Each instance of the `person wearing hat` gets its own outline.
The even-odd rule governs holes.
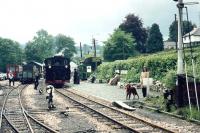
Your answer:
[[[146,79],[150,78],[149,77],[149,72],[146,66],[144,66],[140,76],[140,81],[142,89],[143,97],[146,97],[148,94],[148,92],[149,90],[148,91],[149,87],[147,83],[146,85]]]

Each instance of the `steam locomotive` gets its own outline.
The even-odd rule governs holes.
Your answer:
[[[71,72],[70,67],[70,59],[62,56],[53,56],[55,57],[46,58],[44,61],[45,67],[44,65],[45,73],[45,77],[46,81],[45,79],[46,84],[50,84],[54,86],[55,87],[64,87],[62,86],[66,83],[69,83],[70,81]]]

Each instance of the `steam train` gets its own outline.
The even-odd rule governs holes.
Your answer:
[[[45,67],[44,65],[45,73],[45,77],[46,81],[45,79],[46,84],[50,84],[54,86],[55,87],[63,87],[64,84],[68,82],[70,82],[70,77],[71,73],[70,66],[70,59],[62,56],[53,56],[55,57],[46,58],[44,61]]]

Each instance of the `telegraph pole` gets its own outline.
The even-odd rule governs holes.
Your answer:
[[[184,70],[183,55],[183,47],[182,32],[182,13],[184,6],[183,0],[178,0],[178,5],[177,3],[178,11],[178,50],[177,48],[178,52],[178,60],[177,65],[178,63],[177,69],[177,73],[178,75],[183,74],[184,74]]]
[[[82,46],[80,41],[80,53],[82,59]]]
[[[178,10],[178,60],[177,64],[178,64],[177,68],[178,84],[177,83],[178,87],[177,90],[180,92],[185,88],[180,85],[183,84],[183,81],[181,81],[181,75],[185,74],[185,79],[184,83],[186,80],[188,99],[190,111],[190,117],[192,114],[191,107],[190,94],[188,81],[186,61],[185,59],[183,64],[183,59],[185,56],[185,54],[183,50],[183,46],[182,31],[183,27],[182,29],[182,14],[184,6],[185,5],[189,5],[198,4],[198,2],[191,2],[183,3],[183,0],[173,0],[178,2],[177,6]],[[180,98],[182,97],[178,97],[179,101],[182,100],[184,100]],[[185,64],[185,73],[184,71],[184,67],[183,67]]]
[[[95,38],[93,38],[93,42],[94,50],[94,57],[96,57],[96,42]]]
[[[178,15],[174,14],[175,18],[175,25],[177,29],[177,16]],[[176,35],[175,41],[176,49],[176,53],[177,51],[177,37]]]

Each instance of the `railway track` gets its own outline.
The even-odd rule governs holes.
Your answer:
[[[56,92],[71,100],[73,104],[82,110],[87,112],[97,119],[101,122],[105,123],[105,124],[117,129],[125,129],[131,132],[142,133],[175,133],[175,131],[171,129],[167,129],[158,125],[153,124],[144,120],[126,113],[109,106],[103,104],[92,100],[77,94],[68,90],[64,89],[56,89]]]
[[[12,88],[7,93],[4,98],[4,102],[3,102],[1,111],[0,128],[0,132],[7,133],[13,132],[20,133],[35,133],[33,132],[39,133],[37,132],[46,133],[57,133],[57,131],[55,131],[42,123],[33,117],[29,114],[27,112],[24,108],[21,99],[21,93],[23,89],[27,87],[26,85],[19,85],[18,87]]]

